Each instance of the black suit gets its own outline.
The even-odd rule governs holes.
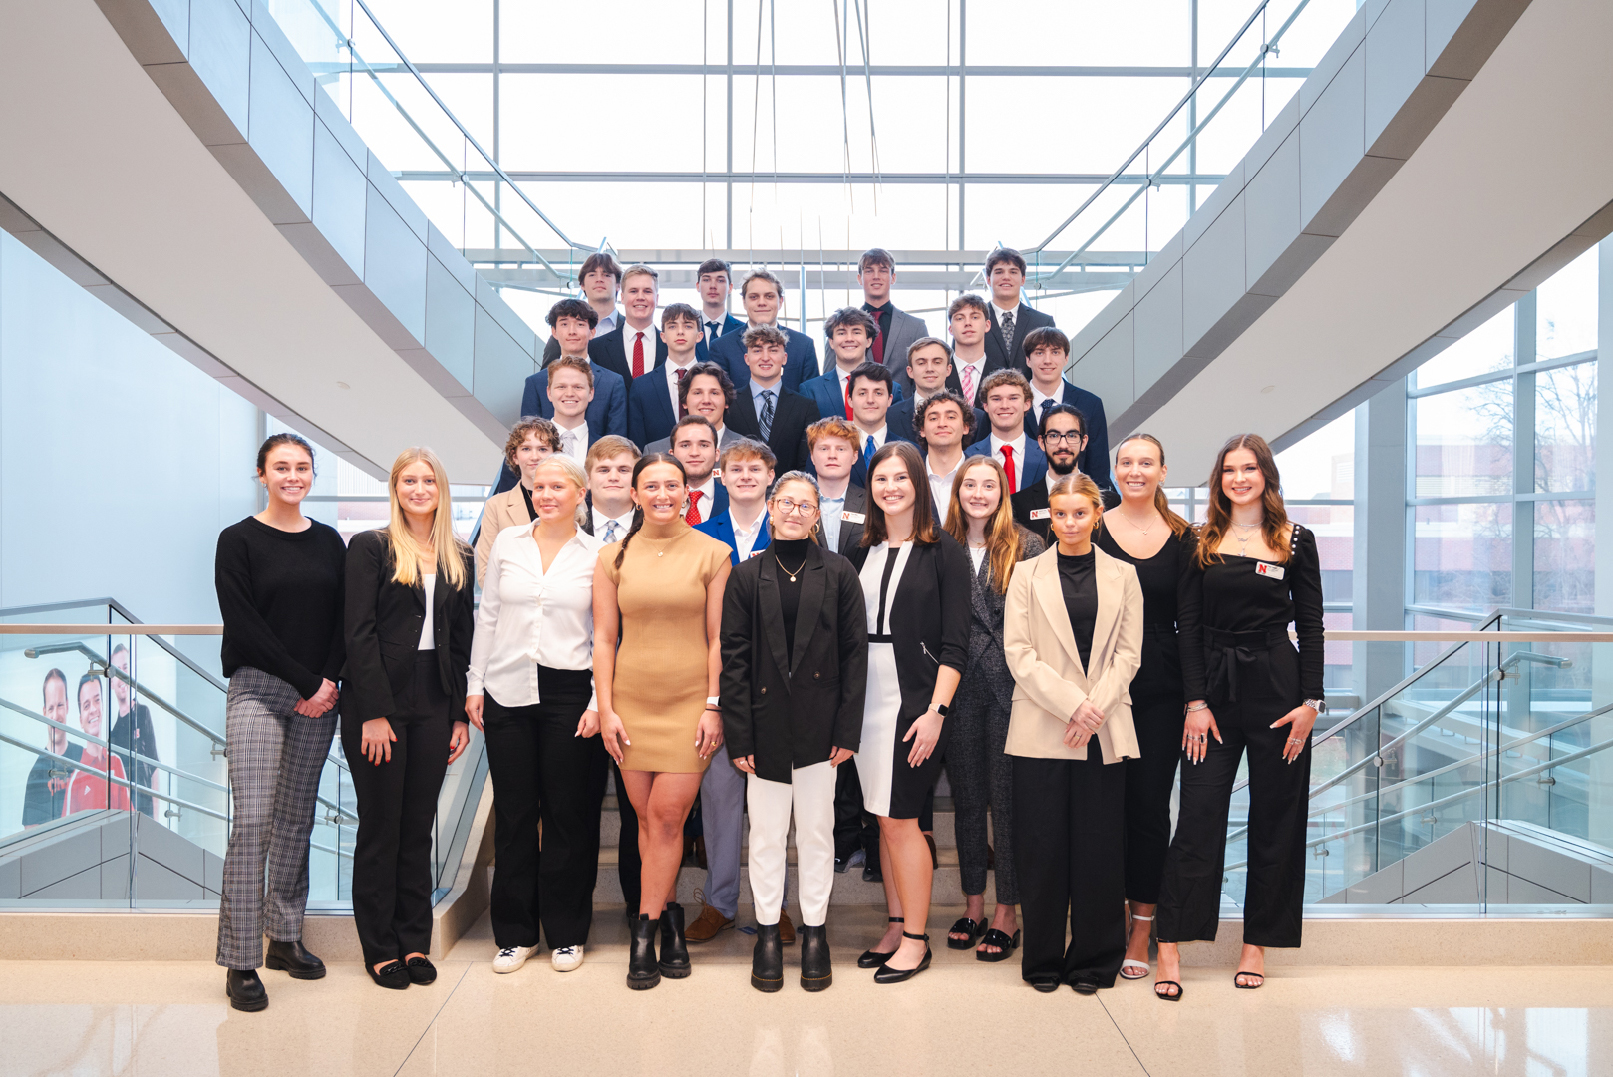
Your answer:
[[[1007,368],[1007,364],[1002,358],[1000,354],[994,355],[988,346],[984,363],[975,381],[975,391],[972,403],[977,414],[983,416],[984,412],[980,406],[983,402],[982,387],[986,377],[999,370]],[[945,386],[953,392],[964,396],[958,362],[955,359]],[[989,434],[989,423],[985,432]],[[988,335],[988,343],[992,338]]]
[[[988,300],[987,307],[990,324],[985,343],[988,359],[996,359],[998,367],[1007,366],[1027,374],[1028,366],[1023,345],[1026,338],[1033,329],[1056,325],[1053,317],[1030,307],[1022,300],[1015,314],[1015,335],[1011,358],[1008,353],[995,304]]]
[[[806,428],[818,418],[816,406],[810,399],[786,389],[780,384],[777,388],[778,396],[775,402],[774,417],[767,443],[777,458],[776,474],[781,475],[789,471],[804,469],[808,461],[805,437]],[[727,425],[736,432],[761,441],[760,423],[755,400],[748,385],[737,390],[734,406],[726,414]]]
[[[463,549],[464,583],[456,589],[439,571],[432,601],[434,650],[419,650],[426,610],[424,587],[396,583],[390,545],[383,531],[367,531],[355,536],[348,546],[346,584],[347,663],[342,690],[341,738],[357,796],[359,823],[354,849],[352,895],[355,923],[367,964],[402,958],[407,952],[430,952],[432,931],[432,825],[447,764],[453,722],[462,722],[473,621],[474,557]],[[361,745],[364,724],[382,718],[391,728],[390,758],[377,765],[365,758]]]
[[[627,324],[624,319],[617,327],[608,333],[594,337],[589,344],[589,356],[597,364],[618,374],[629,388],[633,382],[631,355],[626,344]],[[665,363],[668,352],[666,346],[660,339],[660,335],[653,325],[645,330],[645,347],[644,368],[645,373]]]
[[[749,558],[732,571],[724,598],[721,638],[721,690],[725,743],[730,759],[754,755],[757,776],[768,781],[790,783],[792,770],[828,761],[833,747],[856,749],[860,743],[867,659],[866,617],[861,583],[849,560],[809,544],[801,584],[792,649],[787,649],[780,599],[778,562],[773,557]]]
[[[837,552],[844,556],[850,556],[850,551],[860,545],[865,526],[864,522],[852,522],[842,519],[839,526]],[[866,488],[852,483],[846,490],[842,512],[865,516],[868,508]],[[821,546],[826,545],[826,537],[820,520],[813,530],[813,538]]]

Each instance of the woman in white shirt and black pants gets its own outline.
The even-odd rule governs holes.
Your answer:
[[[540,923],[556,969],[569,972],[581,965],[590,925],[600,842],[600,816],[608,766],[593,695],[593,574],[603,542],[576,527],[587,486],[583,471],[572,458],[555,454],[536,467],[531,495],[538,519],[530,526],[504,529],[492,544],[471,654],[466,703],[467,716],[484,732],[494,793],[495,866],[489,909],[496,943],[495,972],[516,972],[540,942]]]

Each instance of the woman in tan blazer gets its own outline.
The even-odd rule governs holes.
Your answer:
[[[494,541],[501,530],[516,525],[530,527],[538,517],[531,499],[535,472],[538,464],[561,449],[558,429],[549,420],[537,417],[524,417],[512,427],[505,448],[506,462],[520,474],[516,487],[489,497],[485,503],[474,545],[477,586],[483,583]]]
[[[1140,755],[1130,712],[1129,686],[1140,662],[1143,602],[1135,567],[1096,548],[1091,540],[1103,514],[1100,490],[1090,478],[1080,472],[1057,480],[1049,494],[1051,535],[1056,548],[1020,565],[1010,580],[1005,609],[1004,648],[1016,684],[1005,750],[1013,759],[1013,828],[1023,919],[1022,977],[1042,992],[1055,991],[1064,981],[1085,995],[1113,985],[1126,951],[1124,832],[1125,768],[1119,762]],[[1065,923],[1072,931],[1066,946]]]

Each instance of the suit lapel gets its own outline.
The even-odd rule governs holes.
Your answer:
[[[809,649],[814,631],[818,621],[817,612],[822,606],[826,590],[826,573],[821,552],[814,547],[807,547],[807,562],[801,582],[802,586],[794,634],[794,650],[789,668],[792,678]]]
[[[776,574],[778,570],[776,560],[768,557],[762,563],[759,576],[761,592],[759,596],[764,613],[765,631],[777,668],[786,671],[791,669],[782,619],[782,607]]]
[[[1122,603],[1121,570],[1117,561],[1099,549],[1095,549],[1095,565],[1098,596],[1098,611],[1095,619],[1092,652],[1094,660],[1099,655],[1101,643],[1110,637]]]
[[[1064,600],[1056,552],[1036,559],[1035,589],[1042,609],[1052,623],[1055,635],[1076,667],[1085,675],[1085,670],[1069,619],[1068,610]]]

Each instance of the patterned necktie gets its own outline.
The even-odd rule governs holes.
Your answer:
[[[1012,447],[1005,444],[999,450],[1004,458],[1004,467],[1006,474],[1008,491],[1011,495],[1017,492],[1017,484],[1014,466],[1014,452]]]
[[[974,387],[975,375],[973,367],[965,364],[960,371],[964,398],[972,404],[974,399]]]
[[[1015,365],[1013,354],[1013,345],[1015,333],[1015,319],[1014,312],[1010,311],[1002,313],[1002,331],[1005,344],[1006,358],[1010,365]]]
[[[721,325],[716,321],[706,321],[708,350],[714,347],[720,335]]]
[[[643,331],[636,331],[633,350],[633,359],[632,374],[635,379],[641,376],[644,372],[644,352]]]
[[[774,391],[764,389],[761,394],[763,398],[763,407],[759,418],[762,437],[764,441],[770,439],[772,425],[775,417]]]
[[[1058,402],[1055,398],[1050,397],[1041,403],[1040,408],[1040,413],[1036,416],[1038,437],[1045,425],[1048,410]]]
[[[702,522],[698,507],[698,501],[703,495],[701,491],[691,489],[688,493],[688,508],[686,514],[686,522],[692,526],[698,526]]]
[[[608,544],[615,541],[618,525],[616,520],[608,520],[606,526],[603,541]]]
[[[574,431],[568,430],[561,433],[561,448],[564,455],[571,456],[575,456],[576,434]]]

